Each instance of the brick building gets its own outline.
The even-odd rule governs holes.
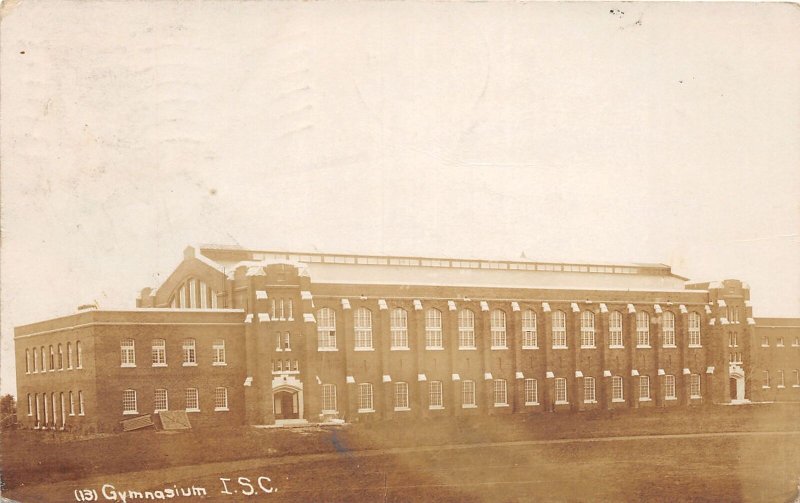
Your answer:
[[[337,419],[364,421],[390,418],[578,411],[596,409],[663,407],[770,400],[800,400],[800,320],[753,318],[748,285],[737,280],[690,284],[662,264],[582,264],[273,252],[209,246],[185,249],[184,260],[158,289],[144,288],[134,310],[91,310],[15,328],[16,360],[20,420],[26,427],[114,431],[123,419],[168,410],[187,410],[194,426],[221,424],[266,424]]]

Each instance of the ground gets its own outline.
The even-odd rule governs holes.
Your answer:
[[[105,500],[101,487],[140,491],[203,487],[210,501],[638,501],[790,501],[795,495],[800,472],[800,404],[774,404],[743,407],[718,406],[694,409],[631,411],[589,414],[520,416],[427,421],[407,425],[392,422],[290,430],[262,430],[248,427],[175,433],[143,431],[114,436],[67,440],[55,434],[19,431],[3,433],[3,468],[4,496],[20,501],[76,501],[75,489],[96,489],[100,501]],[[191,502],[198,497],[176,498]]]

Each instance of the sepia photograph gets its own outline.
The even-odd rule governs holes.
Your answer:
[[[245,502],[800,502],[800,9],[796,3],[722,2],[99,0],[1,0],[0,16],[0,501],[13,503],[182,501]]]

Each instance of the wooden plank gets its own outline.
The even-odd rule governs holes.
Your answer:
[[[154,422],[152,420],[151,415],[147,414],[149,415],[145,415],[130,419],[121,421],[123,427],[123,431],[130,431],[143,428],[150,426],[154,426]]]
[[[191,429],[191,424],[188,416],[185,410],[175,410],[173,411],[163,411],[159,412],[159,416],[163,430],[180,430]]]

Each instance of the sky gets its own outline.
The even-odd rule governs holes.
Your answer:
[[[755,316],[800,316],[800,59],[800,10],[793,4],[393,2],[165,2],[4,2],[0,35],[0,364],[0,392],[14,392],[13,327],[73,312],[81,304],[133,308],[140,288],[159,285],[180,261],[185,246],[194,243],[237,244],[255,248],[441,256],[545,260],[667,263],[676,273],[698,281],[738,278],[751,284]]]

